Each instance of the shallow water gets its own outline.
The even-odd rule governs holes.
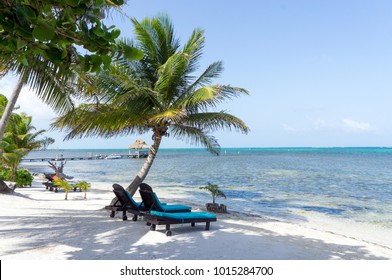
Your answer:
[[[211,200],[210,195],[198,188],[210,182],[219,185],[227,196],[227,200],[219,199],[218,203],[224,203],[232,210],[257,214],[292,220],[306,220],[308,216],[321,214],[330,217],[374,225],[381,228],[392,229],[392,149],[384,148],[277,148],[273,149],[222,149],[220,156],[214,156],[202,149],[161,149],[146,180],[156,191],[163,187],[167,191],[185,194],[196,203],[203,204]],[[64,171],[68,175],[74,176],[76,180],[85,180],[91,182],[107,182],[109,190],[114,182],[125,185],[130,182],[144,163],[144,159],[117,159],[115,160],[95,160],[67,161]],[[62,153],[64,157],[80,156],[87,157],[88,153],[97,154],[127,154],[128,150],[52,150],[50,151],[36,151],[29,154],[30,158],[55,156]],[[50,172],[47,162],[23,162],[24,166],[34,172]]]

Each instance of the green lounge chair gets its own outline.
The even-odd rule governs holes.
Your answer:
[[[165,233],[167,237],[173,235],[170,229],[170,225],[175,224],[181,224],[190,223],[193,228],[196,223],[206,223],[205,230],[209,230],[210,226],[210,222],[214,222],[217,221],[216,215],[211,213],[203,212],[190,212],[174,213],[170,213],[155,211],[150,211],[149,213],[145,213],[144,216],[146,222],[151,224],[150,230],[155,231],[157,225],[166,225],[166,231]]]
[[[139,187],[139,191],[146,211],[150,211],[153,210],[161,212],[173,213],[180,212],[189,212],[191,211],[192,207],[186,205],[178,204],[168,204],[162,203],[149,185],[145,183],[141,183]]]

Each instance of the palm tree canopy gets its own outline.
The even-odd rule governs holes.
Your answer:
[[[209,183],[208,184],[208,185],[204,187],[200,187],[200,189],[202,189],[206,190],[210,192],[212,196],[214,201],[216,197],[221,197],[226,198],[226,196],[224,192],[219,189],[218,185],[213,184]]]
[[[204,31],[196,28],[184,46],[180,46],[180,40],[174,36],[174,29],[170,20],[166,15],[161,15],[155,18],[147,18],[141,21],[132,20],[135,27],[136,40],[132,41],[123,40],[123,44],[133,46],[144,52],[144,58],[138,61],[130,61],[120,60],[107,71],[102,72],[93,80],[95,91],[89,92],[90,102],[83,103],[73,110],[60,117],[53,123],[53,127],[68,131],[65,139],[79,138],[87,136],[108,137],[153,131],[153,137],[171,136],[181,139],[186,139],[193,144],[200,144],[208,148],[212,153],[219,153],[219,143],[210,133],[220,129],[232,129],[245,133],[250,130],[242,120],[224,111],[210,111],[225,101],[249,93],[245,89],[228,85],[212,84],[213,79],[219,77],[223,70],[223,65],[221,61],[215,62],[208,66],[200,75],[196,76],[204,45]]]

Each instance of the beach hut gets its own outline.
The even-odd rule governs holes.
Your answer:
[[[129,154],[131,154],[130,150],[133,149],[135,149],[137,153],[137,158],[140,158],[140,151],[143,149],[150,149],[151,147],[143,140],[135,140],[135,142],[131,145],[128,147],[129,151]]]

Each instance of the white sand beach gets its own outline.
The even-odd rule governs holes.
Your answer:
[[[167,237],[164,233],[164,226],[158,226],[158,231],[151,231],[142,219],[135,222],[131,219],[123,222],[119,212],[114,219],[109,217],[109,211],[103,209],[114,197],[109,183],[93,183],[85,201],[81,192],[70,192],[66,202],[63,192],[54,193],[47,190],[39,181],[35,181],[32,187],[19,189],[15,195],[0,194],[0,222],[1,226],[0,255],[1,260],[123,260],[127,259],[144,260],[162,259],[167,260],[198,260],[202,259],[221,260],[255,260],[259,259],[278,260],[316,260],[345,259],[368,260],[392,259],[392,245],[364,232],[361,237],[360,232],[341,229],[332,224],[308,221],[297,223],[286,222],[262,217],[255,217],[238,213],[218,214],[218,221],[211,224],[210,231],[204,231],[204,225],[200,224],[193,228],[188,225],[172,226],[173,236]],[[189,204],[186,198],[177,197],[173,198],[170,194],[159,191],[160,197],[167,202]],[[201,205],[192,205],[195,210],[203,210]]]

